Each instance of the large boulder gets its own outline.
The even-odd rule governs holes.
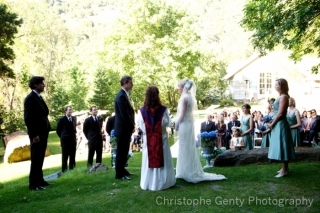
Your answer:
[[[30,160],[30,140],[28,134],[24,132],[14,132],[4,138],[6,146],[4,158],[4,163],[11,163],[23,161]],[[49,156],[51,154],[50,153],[47,146],[45,156]]]
[[[268,159],[268,148],[257,148],[259,149],[247,150],[239,150],[235,151],[231,150],[228,150],[221,154],[214,160],[213,165],[218,167],[229,166],[238,166],[252,164],[265,164],[270,162],[270,159]],[[320,159],[320,148],[301,147],[297,147],[295,148],[296,160],[294,161],[319,161]]]

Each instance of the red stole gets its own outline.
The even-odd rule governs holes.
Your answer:
[[[145,125],[146,130],[147,144],[149,167],[150,168],[159,168],[164,166],[163,148],[162,135],[162,120],[165,110],[166,112],[166,107],[164,106],[160,106],[159,108],[153,109],[148,109],[144,107],[140,109],[142,117],[143,117]]]

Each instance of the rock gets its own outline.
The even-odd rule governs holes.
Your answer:
[[[57,171],[59,172],[56,172],[47,176],[43,177],[45,181],[49,181],[54,180],[62,176],[62,172],[61,171]]]
[[[257,148],[259,149],[247,150],[238,150],[236,151],[228,150],[218,156],[217,157],[214,161],[213,165],[218,167],[229,166],[238,166],[252,164],[265,164],[270,162],[271,161],[268,157],[268,148]],[[320,159],[320,148],[300,147],[295,147],[296,160],[294,161],[319,161]]]
[[[99,163],[97,163],[91,167],[88,171],[87,173],[99,172],[103,171],[104,172],[108,170],[108,167],[106,165]]]
[[[24,132],[14,132],[4,138],[6,146],[4,158],[4,163],[10,163],[19,162],[23,161],[30,160],[30,140],[28,134]],[[45,156],[49,156],[51,154],[50,153],[47,147],[46,151]]]

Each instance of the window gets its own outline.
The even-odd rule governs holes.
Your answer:
[[[269,73],[260,73],[259,86],[259,93],[260,95],[264,94],[268,94],[270,92],[272,85],[271,73],[267,72]]]

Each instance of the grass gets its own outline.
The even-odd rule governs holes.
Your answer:
[[[130,160],[128,170],[135,174],[130,181],[114,180],[114,170],[110,168],[107,172],[86,174],[86,161],[77,162],[77,167],[72,171],[67,172],[61,177],[50,183],[54,183],[44,191],[37,192],[28,190],[28,176],[0,184],[0,212],[130,212],[234,212],[317,212],[320,208],[320,200],[319,183],[320,167],[319,162],[302,162],[290,164],[290,176],[281,179],[274,178],[276,171],[280,168],[280,164],[255,165],[238,167],[214,168],[206,169],[206,171],[225,175],[228,179],[223,181],[209,182],[203,182],[196,184],[192,184],[178,178],[175,187],[162,191],[154,192],[141,190],[139,185],[140,179],[141,153],[135,153],[134,158]],[[60,166],[44,170],[44,176],[60,170]],[[307,206],[305,201],[304,205],[296,205],[303,199],[313,199],[311,206]],[[103,157],[103,162],[110,167],[110,155]],[[51,143],[55,145],[54,135],[50,135],[49,146],[51,153]],[[203,158],[201,163],[205,165]]]

